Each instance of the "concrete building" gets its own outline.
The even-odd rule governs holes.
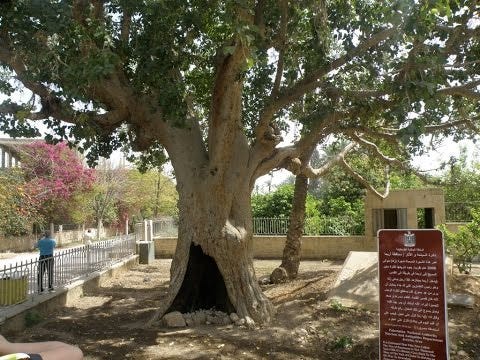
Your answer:
[[[20,158],[21,150],[22,146],[32,143],[40,139],[18,139],[2,138],[0,141],[0,169],[9,168],[19,166],[20,162]]]
[[[389,195],[384,199],[378,197],[371,193],[368,193],[365,198],[365,234],[367,242],[372,245],[376,244],[377,230],[382,229],[429,229],[445,222],[445,205],[443,188],[427,188],[425,189],[418,189],[398,190],[390,191]]]

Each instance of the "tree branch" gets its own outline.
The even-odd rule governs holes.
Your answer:
[[[266,174],[273,169],[281,168],[281,164],[285,161],[285,159],[290,157],[293,158],[300,156],[298,152],[293,146],[279,148],[274,150],[271,156],[261,161],[256,167],[250,166],[252,174],[251,178],[253,183],[257,178]]]
[[[89,90],[94,96],[93,100],[103,103],[108,112],[101,114],[94,112],[83,112],[74,110],[62,97],[56,96],[52,90],[42,83],[30,80],[27,74],[27,67],[21,60],[10,48],[8,40],[5,36],[0,36],[0,62],[11,68],[15,73],[18,80],[27,88],[39,97],[42,107],[40,111],[28,114],[27,118],[33,120],[41,120],[51,117],[68,123],[79,124],[85,121],[104,131],[113,131],[123,122],[129,121],[138,131],[137,142],[146,144],[151,141],[142,140],[141,137],[152,139],[155,133],[165,139],[161,134],[168,131],[169,125],[163,121],[161,112],[144,111],[144,108],[155,108],[148,102],[152,99],[144,99],[133,96],[133,92],[124,79],[123,73],[116,72],[92,85]],[[77,12],[78,21],[83,21],[82,6],[87,6],[85,1],[77,0],[73,12]],[[15,112],[26,109],[18,107],[14,109],[10,105],[9,109],[3,108],[3,112],[16,110],[10,113],[15,116]],[[150,126],[152,122],[150,117],[155,117],[154,127]],[[149,128],[148,132],[142,131],[142,128]],[[132,113],[136,114],[132,118]]]
[[[480,129],[476,126],[472,120],[468,119],[460,119],[462,120],[458,120],[444,123],[436,125],[430,125],[425,127],[425,133],[428,134],[433,134],[433,133],[464,125],[472,130],[477,133],[480,133]]]
[[[327,95],[328,96],[333,98],[343,96],[358,99],[377,98],[388,94],[384,91],[364,89],[353,89],[355,90],[342,89],[334,87],[325,87],[324,90]]]
[[[384,192],[382,193],[374,188],[370,183],[357,172],[346,162],[344,158],[340,159],[340,163],[346,171],[349,174],[359,183],[365,187],[365,188],[373,193],[380,198],[385,199],[389,195],[390,187],[389,170],[387,166],[385,171],[386,183]]]
[[[262,141],[263,136],[274,116],[276,112],[282,108],[291,104],[297,100],[306,93],[322,85],[323,81],[318,80],[333,70],[337,69],[346,64],[354,58],[364,54],[369,50],[395,34],[397,28],[393,27],[378,32],[368,39],[363,41],[356,47],[344,55],[335,60],[331,61],[329,64],[314,72],[310,73],[291,87],[281,92],[275,97],[271,96],[265,107],[262,111],[255,132],[257,140]]]
[[[339,153],[329,160],[329,161],[319,168],[315,169],[311,168],[309,164],[301,170],[302,174],[309,178],[319,178],[325,175],[329,171],[330,171],[332,167],[342,161],[347,154],[355,149],[356,145],[353,141],[346,146]]]
[[[340,112],[332,112],[325,115],[316,121],[315,125],[311,128],[309,132],[303,136],[295,145],[299,153],[303,153],[307,149],[315,145],[328,133],[333,133],[335,129],[337,129],[339,124],[339,120],[343,119],[348,117],[348,113]]]
[[[331,133],[337,125],[337,121],[342,118],[345,114],[341,113],[329,113],[318,119],[315,125],[308,134],[304,136],[294,145],[270,150],[267,148],[262,148],[262,143],[256,143],[250,152],[249,166],[253,175],[252,177],[254,180],[259,177],[266,174],[273,168],[284,168],[289,166],[289,159],[303,158],[307,152],[315,146],[327,133]],[[269,151],[271,151],[271,156],[265,158]]]
[[[473,90],[472,88],[474,88],[480,85],[480,80],[476,80],[463,85],[450,87],[448,88],[444,88],[437,91],[437,93],[444,95],[458,95],[467,98],[475,100],[480,100],[480,93]]]
[[[208,149],[210,160],[210,166],[221,174],[225,172],[234,152],[240,148],[235,149],[234,144],[243,148],[242,150],[248,151],[248,145],[246,141],[241,145],[245,136],[242,130],[242,121],[241,117],[242,107],[242,99],[243,81],[242,70],[245,63],[250,54],[251,48],[242,37],[242,34],[235,34],[230,45],[231,51],[225,52],[225,48],[220,48],[218,55],[219,59],[213,88],[210,117],[209,115]],[[236,10],[238,21],[242,23],[253,24],[254,18],[247,10],[238,4]]]
[[[131,15],[129,11],[124,9],[123,14],[121,21],[121,25],[120,40],[126,44],[129,43],[129,38],[131,22]]]
[[[394,35],[397,30],[396,27],[385,29],[375,34],[368,39],[362,42],[350,51],[337,59],[332,61],[326,66],[308,75],[303,79],[299,81],[292,87],[282,92],[282,93],[276,101],[277,105],[278,106],[282,107],[291,103],[307,92],[312,90],[319,86],[318,80],[330,72],[341,67],[349,62],[354,58],[362,55],[372,48],[378,45],[383,41]]]
[[[383,140],[390,144],[394,145],[398,144],[397,134],[400,129],[388,129],[382,128],[378,130],[374,130],[374,129],[363,126],[358,126],[354,129],[350,130],[347,129],[343,130],[343,133],[350,136],[354,135],[355,131],[362,133],[368,136]]]
[[[254,24],[258,28],[261,39],[264,40],[265,38],[265,28],[264,13],[266,0],[257,0],[255,7]]]
[[[352,135],[351,133],[352,138],[359,144],[365,147],[371,151],[374,155],[374,156],[382,161],[382,162],[395,165],[399,167],[404,167],[404,162],[401,161],[396,158],[384,155],[377,145],[369,141],[368,141],[357,134],[353,133]]]
[[[410,163],[406,161],[401,161],[397,158],[391,157],[384,155],[377,145],[364,139],[357,135],[355,135],[355,139],[357,143],[364,146],[374,153],[372,154],[380,160],[388,165],[393,165],[399,168],[404,170],[413,172],[416,176],[420,178],[425,182],[430,182],[426,176],[421,173],[416,169],[410,166]]]
[[[281,0],[280,3],[281,18],[280,27],[279,40],[280,38],[279,45],[278,54],[279,58],[278,59],[276,73],[274,82],[270,97],[273,98],[278,94],[280,87],[283,74],[284,62],[284,58],[286,47],[286,42],[288,18],[288,0]]]

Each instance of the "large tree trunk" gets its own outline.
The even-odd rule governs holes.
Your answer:
[[[254,271],[252,252],[252,219],[250,198],[255,179],[259,174],[258,167],[263,160],[274,152],[274,145],[259,144],[260,149],[252,150],[244,132],[241,114],[242,110],[242,70],[247,55],[240,43],[234,54],[225,57],[217,70],[209,120],[208,134],[203,133],[198,123],[192,122],[181,128],[171,128],[164,142],[175,170],[179,200],[179,211],[180,217],[177,247],[172,261],[170,287],[167,297],[158,312],[159,316],[169,311],[191,312],[195,310],[213,308],[229,312],[235,311],[242,318],[249,318],[258,323],[269,322],[274,311],[271,303],[261,290]]]
[[[231,145],[239,149],[231,161],[231,169],[222,173],[217,168],[203,165],[200,155],[190,163],[183,163],[175,169],[179,196],[179,229],[177,246],[171,268],[171,276],[169,292],[157,314],[159,316],[171,311],[190,312],[197,310],[214,308],[228,313],[235,312],[242,318],[250,317],[254,322],[263,323],[270,321],[274,312],[272,304],[263,293],[258,283],[253,266],[252,245],[251,182],[249,181],[248,152],[240,150],[248,147],[238,145],[240,137]]]

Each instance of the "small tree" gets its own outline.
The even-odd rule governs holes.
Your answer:
[[[178,197],[173,181],[160,170],[156,168],[148,170],[144,173],[132,169],[128,171],[128,184],[125,195],[122,197],[121,206],[125,208],[130,215],[139,215],[144,218],[155,218],[162,215],[173,216],[177,217],[178,213],[177,205]]]

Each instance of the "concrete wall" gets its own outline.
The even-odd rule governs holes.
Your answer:
[[[49,314],[56,311],[60,308],[71,305],[71,303],[90,291],[101,286],[108,279],[115,275],[128,270],[138,263],[138,255],[134,255],[129,258],[107,269],[90,274],[87,278],[81,279],[63,287],[56,288],[55,292],[34,296],[23,303],[3,309],[0,315],[0,333],[17,332],[24,330],[26,326],[25,321],[27,312],[34,312],[44,319]]]
[[[376,243],[372,241],[367,243],[365,236],[304,236],[302,239],[302,259],[310,259],[315,260],[328,258],[331,259],[345,259],[349,251],[376,251]],[[264,259],[281,259],[286,239],[286,236],[253,236],[253,252],[255,258]],[[155,257],[160,258],[171,258],[174,253],[177,239],[176,238],[163,238],[155,239]]]
[[[14,237],[4,237],[0,236],[0,252],[27,252],[33,250],[41,234],[35,235],[31,234],[29,235]],[[78,230],[68,230],[58,231],[53,234],[59,248],[73,243],[84,243],[84,231],[80,229]],[[105,228],[101,235],[102,238],[116,235],[114,229]]]
[[[448,230],[455,233],[458,231],[459,227],[467,225],[469,223],[463,222],[453,222],[449,223],[446,223],[447,230]]]
[[[6,237],[0,236],[0,252],[20,252],[31,251],[34,247],[38,239],[38,238],[33,235],[29,235],[21,237]]]
[[[40,236],[41,235],[25,235],[27,236],[11,237],[0,237],[0,252],[25,252],[33,250]],[[83,230],[71,230],[67,231],[57,232],[53,235],[59,247],[67,245],[74,243],[83,242]]]

